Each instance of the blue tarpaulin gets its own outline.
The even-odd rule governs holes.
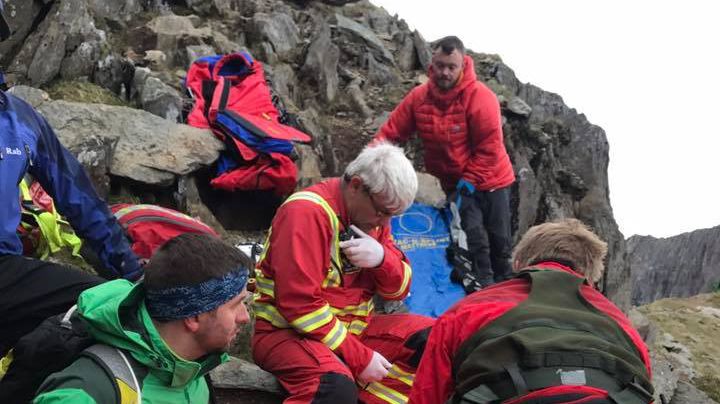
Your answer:
[[[460,285],[451,282],[449,276],[452,269],[446,258],[446,249],[450,242],[450,234],[447,219],[449,212],[426,205],[415,203],[403,214],[392,219],[392,234],[396,244],[409,257],[413,270],[413,276],[410,295],[404,300],[410,312],[435,317],[440,315],[457,301],[466,296]]]

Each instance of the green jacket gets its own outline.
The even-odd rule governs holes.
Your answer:
[[[212,369],[228,359],[226,354],[210,354],[198,362],[185,360],[177,356],[165,343],[152,323],[144,302],[144,289],[142,285],[135,285],[125,280],[114,280],[84,291],[78,299],[78,311],[90,334],[99,342],[118,348],[131,355],[137,363],[147,369],[140,381],[143,403],[209,403],[209,391],[204,375]],[[98,364],[91,359],[80,356],[72,365],[57,373],[52,374],[43,382],[34,401],[35,404],[60,403],[84,404],[89,403],[115,403],[116,384]]]

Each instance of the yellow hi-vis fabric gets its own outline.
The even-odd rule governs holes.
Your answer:
[[[337,316],[350,315],[366,318],[372,313],[373,303],[371,299],[360,304],[341,308],[337,308],[326,305],[291,322],[287,321],[272,304],[259,301],[262,294],[274,298],[274,281],[264,276],[259,268],[256,272],[256,291],[254,308],[256,316],[268,321],[277,328],[294,328],[305,333],[311,332],[333,321]],[[341,277],[340,270],[341,266],[339,232],[340,223],[338,217],[327,202],[318,194],[306,191],[301,191],[290,196],[283,204],[299,200],[309,201],[320,205],[327,214],[334,234],[330,248],[331,254],[328,274],[322,283],[322,289],[341,286]],[[346,339],[348,332],[358,335],[362,333],[367,326],[365,321],[357,319],[349,323],[342,321],[337,321],[330,331],[320,340],[333,351]],[[271,227],[265,243],[263,253],[259,258],[258,262],[262,262],[269,248],[269,242],[272,231]]]
[[[35,255],[42,259],[47,258],[50,254],[55,253],[65,247],[70,248],[72,255],[80,257],[79,253],[82,245],[81,239],[75,235],[70,226],[57,212],[49,212],[35,205],[32,200],[27,182],[24,178],[20,184],[20,190],[23,203],[22,206],[23,211],[33,216],[40,230],[42,236]],[[21,223],[22,226],[29,230],[29,224],[25,223]]]

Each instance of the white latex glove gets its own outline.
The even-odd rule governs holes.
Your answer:
[[[369,363],[366,367],[357,377],[359,382],[365,384],[382,380],[388,373],[388,370],[393,366],[382,355],[377,352],[374,352]]]
[[[374,268],[378,266],[383,262],[384,256],[384,248],[377,240],[365,233],[354,225],[350,225],[350,228],[359,236],[350,240],[340,242],[340,246],[348,260],[354,265],[360,268]]]

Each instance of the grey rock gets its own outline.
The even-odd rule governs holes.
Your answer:
[[[355,41],[360,40],[364,42],[376,58],[383,63],[394,65],[394,59],[392,55],[387,49],[379,38],[368,28],[350,19],[339,14],[335,14],[336,24],[336,28],[340,31],[349,35]]]
[[[220,15],[224,17],[234,17],[241,12],[244,6],[244,3],[249,3],[244,0],[213,0],[213,4]]]
[[[337,6],[342,6],[347,4],[354,3],[361,1],[362,0],[322,0],[322,2],[330,5]]]
[[[381,8],[374,8],[368,11],[368,18],[370,27],[377,33],[382,34],[391,34],[391,30],[393,26],[393,20],[390,15],[384,8],[380,7]]]
[[[661,400],[661,396],[668,400],[672,399],[678,384],[679,378],[678,373],[673,370],[674,365],[671,359],[662,350],[650,349],[650,356],[652,369],[655,403],[660,404],[664,402]]]
[[[280,98],[285,106],[290,109],[295,109],[295,92],[298,85],[294,70],[289,64],[279,64],[272,69],[272,73],[266,76],[271,77],[272,89]],[[270,66],[266,65],[264,66],[267,68]]]
[[[31,87],[23,85],[17,85],[10,88],[8,92],[19,98],[24,100],[35,108],[39,107],[41,105],[45,102],[50,100],[49,95],[45,91]]]
[[[113,175],[125,177],[148,184],[166,186],[173,184],[177,176],[186,175],[202,166],[207,166],[216,160],[223,145],[209,131],[173,123],[144,111],[123,107],[108,106],[100,104],[86,104],[61,101],[44,102],[39,109],[54,129],[63,144],[70,150],[75,150],[83,145],[87,138],[95,136],[104,144],[111,146],[112,153],[110,166],[108,172]]]
[[[108,89],[116,94],[120,95],[124,92],[128,97],[135,73],[135,66],[131,61],[116,54],[109,54],[103,59],[98,61],[92,77],[92,81],[100,86]]]
[[[221,32],[217,30],[214,30],[211,40],[214,49],[216,49],[218,53],[222,54],[226,54],[238,52],[244,50],[244,33],[240,33],[237,38],[239,42],[230,39]]]
[[[673,366],[673,371],[678,374],[679,380],[692,380],[696,374],[691,352],[688,347],[678,341],[671,335],[667,333],[663,333],[659,338],[656,345],[665,350]]]
[[[144,10],[143,5],[148,2],[145,0],[87,0],[90,7],[96,17],[104,19],[106,23],[115,28],[121,28],[125,27],[127,22],[131,20],[135,16]]]
[[[186,0],[185,2],[187,6],[195,12],[203,15],[207,15],[215,11],[224,17],[228,17],[235,16],[242,8],[242,4],[246,1],[238,0]]]
[[[633,236],[627,240],[628,258],[631,267],[634,287],[632,300],[636,304],[644,304],[666,297],[686,297],[713,291],[720,283],[720,225],[714,228],[698,230],[666,238],[656,238],[649,236]]]
[[[284,13],[275,12],[271,14],[258,13],[253,16],[253,39],[257,41],[264,41],[270,44],[274,53],[282,57],[287,56],[290,52],[295,50],[300,41],[299,30],[291,16]]]
[[[356,111],[364,118],[368,118],[372,116],[374,112],[367,104],[364,97],[364,92],[360,88],[360,80],[358,79],[350,83],[346,88],[348,94],[351,102]]]
[[[627,315],[631,322],[633,326],[638,332],[643,339],[643,340],[647,342],[651,332],[651,323],[647,317],[640,312],[640,311],[633,307],[628,311]]]
[[[168,66],[168,56],[164,51],[158,50],[152,49],[154,50],[147,50],[143,58],[143,61],[145,64],[154,68],[160,68]]]
[[[295,149],[300,158],[295,162],[298,168],[297,183],[297,188],[299,189],[304,188],[320,181],[323,177],[320,168],[320,162],[318,156],[311,145],[295,144]]]
[[[41,38],[37,49],[41,49],[44,51],[35,53],[28,67],[27,76],[31,85],[36,86],[40,86],[45,84],[52,80],[59,72],[62,61],[65,55],[65,48],[67,37],[62,26],[59,23],[55,22],[50,24]]]
[[[397,64],[400,69],[404,71],[410,71],[414,69],[416,65],[416,52],[414,43],[412,35],[404,34],[400,36],[398,48],[396,55]]]
[[[33,27],[33,23],[44,6],[49,1],[6,0],[4,4],[4,12],[11,30],[11,36],[4,41],[0,42],[0,65],[4,66],[8,66],[15,55],[13,52],[23,45],[26,41]],[[23,77],[26,72],[27,66],[25,65],[23,70],[20,72]],[[13,71],[5,70],[6,73]]]
[[[269,42],[263,41],[255,46],[255,49],[257,49],[257,57],[261,60],[270,65],[278,63],[280,58],[274,51],[273,46]]]
[[[223,389],[233,388],[247,390],[263,391],[280,394],[285,394],[277,379],[271,374],[263,370],[256,365],[238,358],[231,357],[230,361],[223,364],[211,371],[211,377],[214,386]]]
[[[90,77],[96,65],[100,58],[101,50],[100,42],[95,41],[81,43],[73,52],[62,61],[60,72],[60,76],[66,80],[70,80],[82,77]]]
[[[112,148],[112,144],[104,141],[102,137],[92,134],[87,137],[78,140],[73,146],[68,148],[71,153],[76,156],[91,180],[96,190],[101,197],[106,198],[110,191],[110,179],[108,175],[110,171]]]
[[[201,199],[198,183],[199,179],[194,175],[181,176],[178,180],[178,190],[176,199],[179,209],[185,212],[190,216],[198,218],[204,223],[216,230],[222,237],[227,237],[227,232],[211,211]]]
[[[716,400],[711,399],[708,395],[691,384],[683,381],[678,382],[678,383],[670,404],[718,404]],[[660,403],[658,400],[656,403]]]
[[[213,36],[213,32],[209,27],[195,28],[191,18],[172,14],[158,16],[150,21],[147,26],[153,34],[149,36],[148,41],[145,45],[146,49],[155,49],[164,52],[167,56],[169,65],[173,66],[176,64],[185,65],[187,58],[185,52],[186,46],[206,44]],[[147,36],[147,32],[143,34]]]
[[[95,28],[94,21],[89,12],[87,3],[83,0],[68,0],[66,1],[53,3],[48,14],[35,31],[27,40],[23,42],[23,46],[12,65],[11,70],[16,73],[27,78],[30,83],[35,86],[44,85],[56,77],[60,71],[63,60],[67,53],[71,53],[80,43],[94,41],[105,42],[105,32]]]
[[[212,10],[213,5],[214,1],[202,0],[185,0],[186,6],[195,12],[201,15],[205,15],[209,14]]]
[[[319,123],[320,119],[317,111],[311,107],[299,112],[298,117],[298,121],[302,130],[313,138],[313,146],[320,159],[322,176],[334,176],[339,175],[340,167],[331,136]]]
[[[183,100],[178,91],[163,82],[159,79],[154,77],[147,77],[139,94],[139,100],[143,109],[156,115],[164,118],[173,122],[179,122],[181,116]]]
[[[417,173],[418,181],[418,190],[415,198],[415,202],[426,204],[438,208],[444,208],[446,201],[446,196],[443,190],[438,179],[430,174],[420,172]]]
[[[529,117],[532,112],[532,108],[519,97],[512,97],[507,104],[507,109],[511,112],[517,115],[525,117]]]
[[[331,40],[330,28],[322,21],[321,26],[309,47],[302,70],[304,74],[312,78],[318,85],[322,99],[328,103],[333,102],[338,92],[339,80],[338,74],[339,49]]]
[[[215,55],[216,53],[215,49],[209,45],[201,44],[203,45],[192,45],[185,48],[186,53],[185,66],[189,66],[194,61],[202,57]]]
[[[399,76],[393,71],[392,67],[381,63],[376,60],[372,53],[366,54],[368,73],[368,83],[380,86],[388,86],[397,85],[400,80]]]
[[[153,76],[152,72],[149,68],[141,67],[136,67],[133,78],[131,91],[130,98],[134,99],[139,101],[139,95],[143,92],[143,88],[148,78]]]
[[[432,52],[428,43],[424,39],[420,33],[416,29],[413,33],[412,37],[418,61],[423,70],[423,71],[427,71],[431,63],[432,56]]]

